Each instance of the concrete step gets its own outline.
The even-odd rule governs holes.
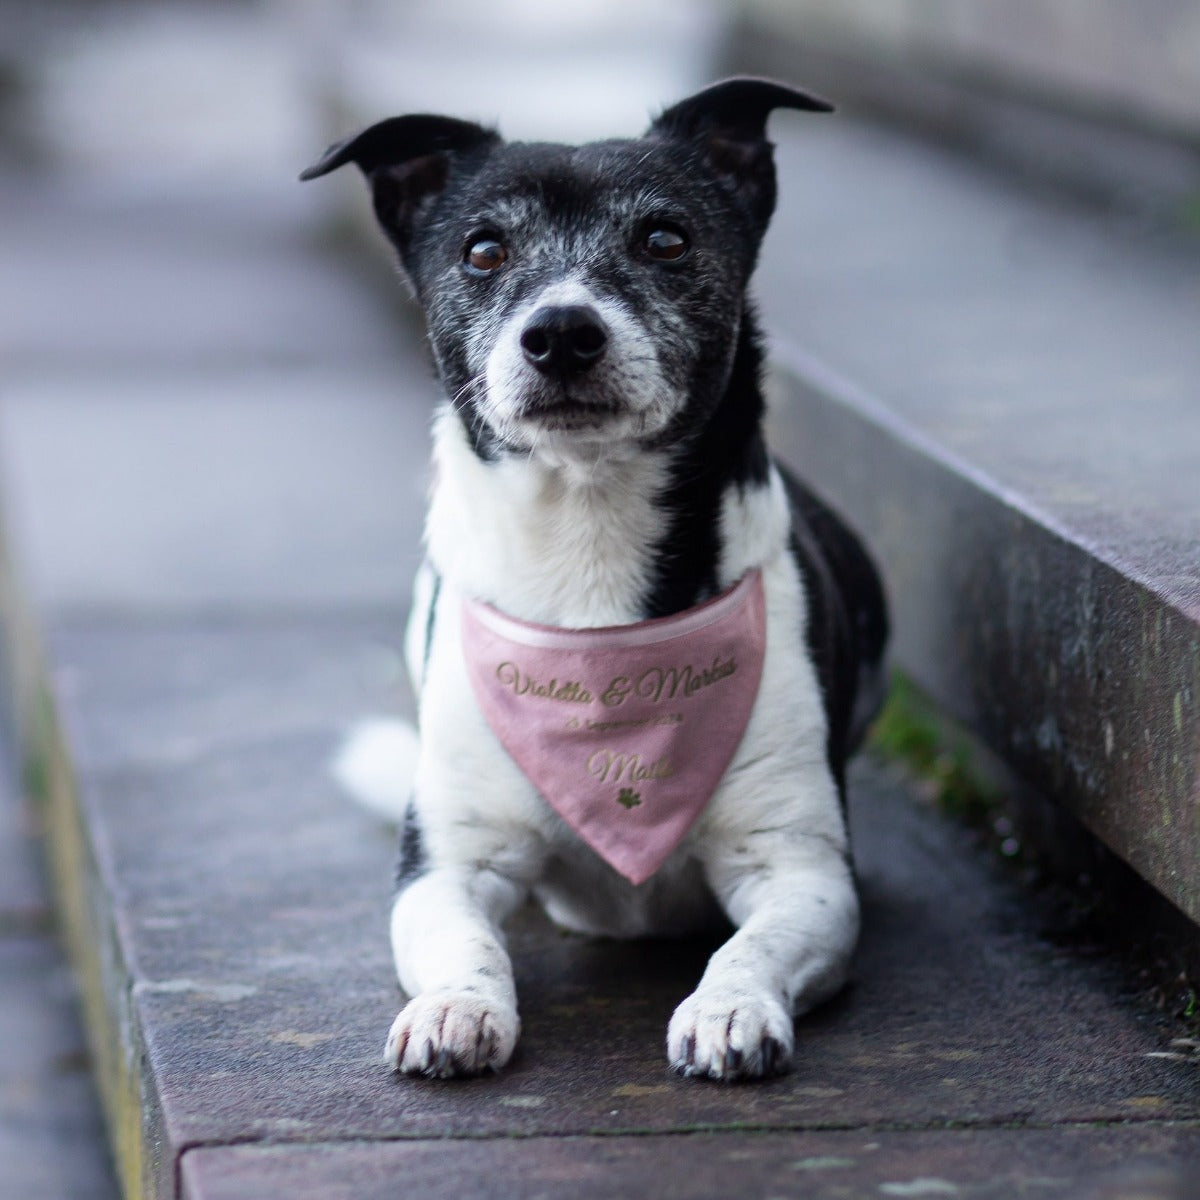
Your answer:
[[[431,386],[421,348],[350,261],[315,242],[316,213],[241,166],[217,186],[194,168],[172,175],[167,136],[150,185],[127,185],[138,155],[123,141],[112,176],[71,170],[0,186],[5,202],[0,303],[15,363],[0,407],[5,493],[33,621],[5,603],[51,835],[57,886],[123,1188],[129,1197],[395,1196],[398,1187],[429,1195],[702,1195],[1187,1197],[1200,1133],[1200,1062],[1192,1033],[1148,1002],[1142,982],[1077,930],[1072,913],[1042,904],[968,832],[949,823],[888,765],[864,760],[852,776],[852,814],[867,926],[852,988],[800,1026],[796,1072],[762,1087],[714,1088],[668,1077],[661,1044],[670,1009],[693,986],[710,946],[615,944],[561,936],[529,912],[512,929],[527,1033],[510,1072],[450,1087],[393,1078],[380,1062],[380,1041],[399,1001],[384,933],[394,836],[337,794],[326,768],[341,731],[360,713],[405,709],[396,662],[407,572],[416,555]],[[955,642],[925,638],[905,573],[905,533],[930,555],[948,520],[892,533],[853,505],[874,472],[909,487],[887,519],[902,527],[919,471],[896,473],[906,453],[940,470],[959,461],[908,417],[885,417],[867,376],[854,408],[815,335],[799,370],[799,339],[783,328],[780,356],[796,368],[778,417],[790,457],[825,435],[854,483],[842,493],[896,574],[903,662],[923,649],[943,663]],[[859,188],[909,160],[910,146],[844,123],[823,164]],[[771,250],[761,280],[772,321],[793,320],[788,255]],[[805,295],[829,288],[830,311],[871,313],[832,257]],[[184,5],[187,45],[224,43],[192,36],[223,10]],[[801,204],[810,174],[787,165],[783,192]],[[856,428],[883,446],[878,463],[846,442]],[[89,300],[79,323],[59,319],[61,295]],[[858,289],[881,275],[866,246]],[[261,11],[255,48],[279,45]],[[400,40],[395,68],[430,44]],[[911,211],[939,171],[917,174]],[[218,54],[208,65],[218,73],[246,59]],[[966,470],[956,486],[995,490]],[[243,45],[245,9],[225,45]],[[87,60],[100,73],[109,50]]]
[[[706,1200],[772,1195],[806,1197],[968,1196],[1004,1200],[1022,1193],[1053,1196],[1061,1180],[1046,1173],[1077,1171],[1071,1196],[1108,1200],[1187,1196],[1180,1183],[1144,1157],[1157,1138],[1144,1129],[1020,1131],[883,1132],[835,1131],[797,1135],[764,1133],[741,1139],[711,1132],[615,1139],[599,1137],[462,1141],[451,1145],[424,1142],[315,1147],[299,1155],[274,1147],[239,1147],[226,1150],[198,1150],[188,1157],[184,1171],[185,1200],[261,1200],[314,1187],[314,1194],[350,1198],[394,1195],[398,1180],[415,1195],[446,1195],[447,1180],[470,1180],[482,1198],[579,1196],[580,1200],[605,1200],[618,1196],[686,1196]],[[965,1190],[954,1179],[979,1181]]]

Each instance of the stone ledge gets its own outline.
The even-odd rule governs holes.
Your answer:
[[[1061,803],[1195,922],[1200,920],[1200,822],[1197,818],[1200,746],[1193,723],[1200,686],[1200,621],[1039,517],[940,448],[933,447],[862,395],[797,354],[783,378],[789,400],[777,417],[790,458],[870,536],[889,580],[897,621],[894,657],[915,680],[1043,794]],[[844,463],[859,463],[850,476],[870,475],[871,488],[855,489]]]
[[[1177,1131],[1129,1127],[1117,1130],[1083,1129],[913,1132],[867,1131],[741,1135],[701,1133],[668,1137],[532,1139],[282,1147],[256,1146],[188,1152],[183,1163],[183,1200],[275,1200],[276,1196],[319,1195],[325,1200],[388,1200],[399,1193],[417,1196],[461,1194],[490,1198],[573,1196],[578,1200],[606,1200],[618,1196],[684,1196],[699,1200],[795,1195],[813,1198],[899,1196],[970,1196],[974,1200],[1008,1200],[1021,1195],[1070,1196],[1072,1200],[1119,1200],[1124,1197],[1184,1200],[1188,1154],[1180,1149]]]

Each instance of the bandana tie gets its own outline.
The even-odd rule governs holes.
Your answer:
[[[476,601],[464,601],[462,623],[464,652],[472,688],[489,726],[542,796],[593,850],[636,885],[652,876],[687,832],[714,792],[742,739],[759,688],[766,643],[765,601],[761,573],[755,569],[715,599],[674,616],[610,628],[573,630],[524,623]]]

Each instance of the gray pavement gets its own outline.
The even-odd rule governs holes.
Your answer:
[[[796,1072],[764,1087],[716,1088],[667,1076],[661,1042],[670,1007],[691,988],[709,947],[613,944],[559,936],[529,913],[513,929],[527,1033],[513,1069],[501,1077],[449,1086],[393,1079],[379,1062],[379,1040],[398,1002],[384,934],[393,837],[337,794],[326,767],[341,731],[361,712],[405,709],[396,656],[408,574],[416,556],[431,387],[419,336],[352,256],[322,240],[325,199],[291,180],[310,151],[282,115],[293,84],[269,15],[246,8],[203,19],[183,5],[183,30],[124,23],[56,58],[94,87],[85,123],[75,94],[45,100],[59,166],[2,182],[0,314],[6,370],[0,402],[0,460],[12,546],[40,627],[55,722],[38,727],[63,914],[85,994],[95,1061],[127,1194],[209,1200],[274,1196],[511,1195],[1117,1197],[1174,1200],[1195,1195],[1200,1133],[1200,1059],[1187,1031],[1151,1008],[1120,966],[1038,903],[968,834],[935,815],[889,767],[864,761],[853,775],[851,807],[868,924],[852,988],[802,1025]],[[35,1129],[8,1106],[0,1115],[0,1181],[20,1146],[30,1162],[64,1169],[76,1152],[86,1168],[60,1194],[105,1195],[102,1152],[74,1070],[60,1101],[54,1064],[80,1065],[79,1044],[39,915],[0,944],[1,1011],[27,1053],[0,1082],[50,1095]],[[211,130],[190,145],[184,132],[195,61],[178,50],[182,35],[235,77],[225,94],[238,117],[257,111],[244,72],[276,82],[262,122],[245,118],[216,175],[204,170]],[[117,33],[140,46],[141,61],[175,64],[164,101],[149,118],[151,156],[125,138],[96,142],[137,89],[97,94]],[[910,152],[849,125],[840,141],[823,141],[824,170],[862,181],[863,146],[894,166]],[[18,865],[0,898],[41,913],[37,877]],[[769,268],[763,284],[776,321],[791,319]],[[23,842],[4,835],[0,865],[27,863]]]

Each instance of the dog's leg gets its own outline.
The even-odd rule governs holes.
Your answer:
[[[500,928],[504,920],[525,900],[526,888],[492,871],[442,868],[431,871],[410,883],[394,902],[391,925],[393,951],[401,986],[411,999],[393,1023],[385,1048],[385,1059],[398,1071],[444,1078],[502,1068],[512,1055],[519,1031],[513,971]]]
[[[715,893],[739,930],[711,959],[696,991],[676,1009],[668,1029],[668,1057],[673,1068],[681,1074],[729,1080],[765,1076],[788,1070],[794,1039],[793,1018],[834,993],[843,984],[858,932],[859,908],[851,873],[841,847],[821,838],[806,839],[778,831],[753,836],[737,855],[705,864]],[[777,843],[764,854],[755,854],[754,839]],[[749,866],[746,855],[758,860]]]

